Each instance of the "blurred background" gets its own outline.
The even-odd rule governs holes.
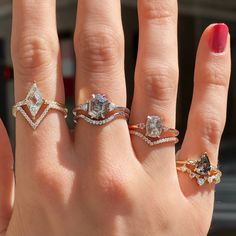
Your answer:
[[[215,208],[212,226],[209,235],[220,236],[236,236],[236,80],[234,79],[236,66],[236,0],[179,0],[179,50],[180,78],[178,102],[178,112],[177,123],[178,129],[182,131],[182,140],[186,126],[188,112],[192,96],[193,77],[196,49],[201,35],[203,31],[210,23],[223,22],[228,24],[230,28],[232,44],[233,67],[228,106],[228,117],[220,151],[220,165],[224,174],[222,184],[217,186]],[[11,111],[10,107],[14,104],[13,85],[13,73],[10,55],[11,8],[11,0],[1,0],[0,3],[0,101],[0,116],[3,120],[8,130],[13,145],[14,147],[14,120],[11,115]],[[58,27],[63,59],[63,70],[67,101],[67,105],[73,108],[74,86],[75,62],[73,48],[73,34],[75,22],[76,8],[76,0],[57,0],[58,4]],[[126,73],[128,92],[128,103],[130,106],[132,99],[134,70],[138,43],[138,22],[136,6],[136,0],[122,0],[122,13],[126,42]],[[73,126],[71,118],[68,120],[69,126]]]

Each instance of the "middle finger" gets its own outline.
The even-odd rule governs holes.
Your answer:
[[[75,47],[77,63],[76,88],[76,96],[75,100],[76,106],[90,100],[92,94],[105,94],[108,99],[119,106],[126,107],[126,94],[124,68],[124,38],[121,17],[121,10],[120,1],[116,0],[99,0],[80,0],[78,3],[78,13],[75,34]],[[108,124],[101,127],[97,127],[87,123],[83,120],[79,120],[76,128],[75,137],[76,146],[80,151],[80,156],[83,155],[87,157],[95,157],[99,159],[107,160],[105,156],[112,159],[119,158],[125,155],[104,155],[107,153],[122,153],[117,143],[123,143],[127,148],[130,141],[127,127],[127,123],[123,120],[116,120]],[[102,153],[98,157],[97,153]],[[92,144],[93,148],[89,145]]]

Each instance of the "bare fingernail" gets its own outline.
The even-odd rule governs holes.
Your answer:
[[[212,30],[212,35],[210,44],[212,52],[216,53],[220,53],[224,52],[227,44],[228,35],[229,31],[229,29],[227,25],[223,23],[215,24]]]

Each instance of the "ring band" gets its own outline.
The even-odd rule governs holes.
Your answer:
[[[127,120],[129,119],[130,111],[128,108],[116,105],[108,100],[105,95],[97,94],[93,94],[92,99],[83,104],[79,105],[78,107],[74,108],[73,112],[74,118],[74,122],[77,123],[79,119],[83,119],[84,120],[88,123],[95,125],[104,125],[118,118]]]
[[[55,101],[52,101],[46,100],[42,97],[41,93],[36,84],[37,83],[34,83],[27,95],[25,99],[21,101],[16,103],[12,108],[12,114],[15,118],[16,117],[18,112],[20,112],[30,125],[33,129],[35,129],[39,126],[42,121],[46,116],[50,110],[54,110],[62,112],[65,118],[66,118],[68,113],[68,109],[63,105],[62,104]]]
[[[179,131],[178,130],[169,128],[163,125],[162,120],[157,116],[148,116],[146,122],[146,123],[133,124],[129,125],[130,134],[133,135],[137,136],[143,139],[147,144],[151,146],[166,143],[175,143],[175,145],[179,141],[177,137],[179,135]]]
[[[220,183],[221,179],[222,173],[218,168],[212,165],[211,164],[207,153],[205,153],[201,155],[200,160],[177,161],[176,160],[176,165],[177,171],[184,172],[182,173],[187,173],[190,178],[192,179],[196,179],[198,186],[202,186],[206,183],[212,184],[213,183],[217,184]]]
[[[163,125],[162,122],[161,118],[157,116],[148,116],[147,119],[146,123],[142,123],[134,125],[129,125],[129,129],[132,130],[145,130],[145,136],[152,138],[156,138],[171,137],[175,137],[179,135],[179,131],[175,129],[169,128]]]

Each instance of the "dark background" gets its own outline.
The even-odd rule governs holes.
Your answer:
[[[201,35],[203,31],[209,24],[219,22],[227,23],[230,29],[232,45],[232,76],[229,95],[228,111],[227,122],[220,149],[220,165],[223,172],[223,180],[221,185],[217,185],[215,210],[211,229],[209,235],[216,235],[227,236],[236,235],[236,83],[235,79],[236,35],[236,0],[179,0],[179,7],[180,12],[179,19],[179,54],[180,78],[177,111],[177,127],[181,132],[183,138],[186,127],[189,107],[191,102],[193,85],[193,76],[196,50]],[[0,98],[1,102],[0,109],[0,115],[7,127],[14,146],[14,121],[10,114],[10,106],[14,103],[13,92],[13,81],[12,66],[10,58],[9,42],[11,23],[11,5],[9,0],[3,0],[0,4]],[[67,103],[69,107],[73,106],[74,63],[74,58],[72,46],[72,40],[74,28],[76,3],[76,0],[58,0],[58,26],[61,43],[63,58],[63,69],[64,73],[67,98]],[[137,52],[138,38],[138,23],[136,7],[136,1],[130,0],[125,0],[123,3],[122,11],[126,41],[126,73],[128,92],[128,104],[131,104],[132,99],[134,71]],[[72,126],[70,118],[69,125]]]

